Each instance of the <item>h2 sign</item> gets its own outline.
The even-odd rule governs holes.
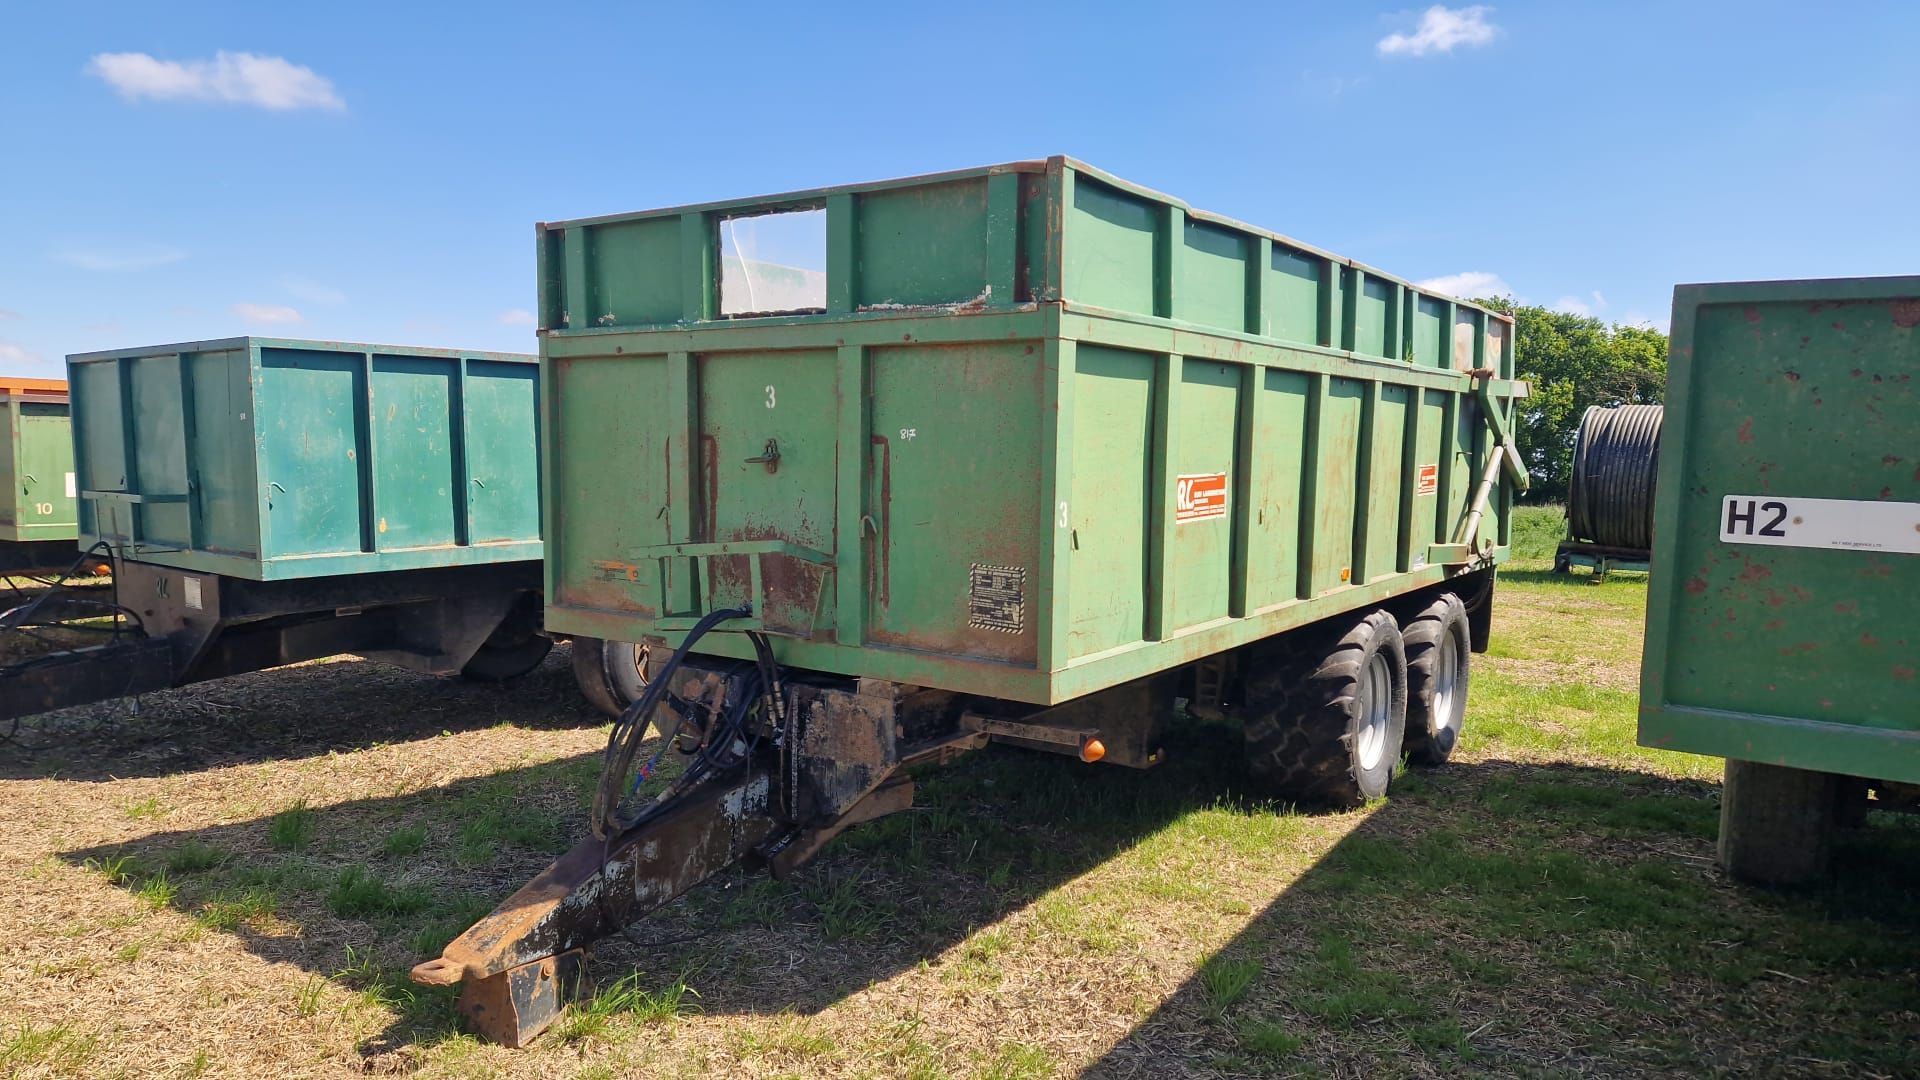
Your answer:
[[[1920,503],[1862,500],[1844,500],[1758,495],[1724,495],[1719,520],[1719,539],[1726,543],[1920,554]]]

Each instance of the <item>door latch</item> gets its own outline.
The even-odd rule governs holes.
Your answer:
[[[745,459],[745,463],[759,463],[764,464],[768,473],[776,473],[781,455],[775,439],[770,438],[766,440],[765,446],[761,455]]]

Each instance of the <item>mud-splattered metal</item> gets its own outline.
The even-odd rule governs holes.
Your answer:
[[[1920,783],[1920,277],[1679,286],[1675,291],[1667,419],[1661,450],[1639,732],[1641,744],[1872,780]]]
[[[548,489],[548,627],[612,640],[675,639],[692,614],[751,601],[783,664],[1044,705],[1066,701],[1503,560],[1512,492],[1526,481],[1501,449],[1516,394],[1511,324],[1505,317],[1275,234],[1212,215],[1063,157],[903,180],[543,225],[537,229]],[[758,268],[793,309],[724,315],[720,278]],[[756,249],[743,240],[764,217],[824,222],[812,247],[788,240]],[[746,657],[744,637],[719,633],[701,648]]]

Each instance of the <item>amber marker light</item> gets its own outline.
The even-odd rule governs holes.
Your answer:
[[[1105,756],[1106,749],[1100,739],[1089,737],[1082,741],[1079,754],[1080,759],[1084,762],[1091,763],[1099,761]]]

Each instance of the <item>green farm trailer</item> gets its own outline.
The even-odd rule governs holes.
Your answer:
[[[539,625],[540,558],[537,361],[533,356],[258,338],[237,338],[69,356],[80,547],[111,558],[113,602],[77,601],[92,617],[112,613],[126,630],[96,647],[52,653],[0,669],[0,717],[9,718],[347,652],[418,669],[491,680],[515,677],[535,667],[552,646]]]
[[[640,691],[614,727],[589,839],[413,974],[422,983],[465,982],[461,1008],[482,1033],[517,1046],[550,1023],[580,973],[584,946],[742,859],[786,874],[846,827],[911,804],[910,768],[995,741],[1142,768],[1180,751],[1176,713],[1244,717],[1250,763],[1285,797],[1347,805],[1382,793],[1398,760],[1443,761],[1460,729],[1470,651],[1485,647],[1495,568],[1506,556],[1511,496],[1525,476],[1509,435],[1517,383],[1508,318],[1272,233],[1206,213],[1064,157],[954,173],[538,226],[536,237],[544,410],[547,626],[573,637],[583,688],[603,703]],[[640,783],[672,773],[658,797]]]
[[[1719,855],[1731,874],[1765,883],[1797,883],[1824,872],[1834,823],[1860,814],[1871,792],[1886,804],[1912,800],[1920,784],[1920,371],[1920,277],[1686,285],[1675,289],[1667,425],[1660,459],[1639,730],[1642,745],[1726,757]]]
[[[71,567],[78,558],[75,484],[67,383],[58,379],[0,378],[0,422],[6,429],[0,436],[0,476],[8,485],[9,495],[0,502],[0,573],[57,572]]]

